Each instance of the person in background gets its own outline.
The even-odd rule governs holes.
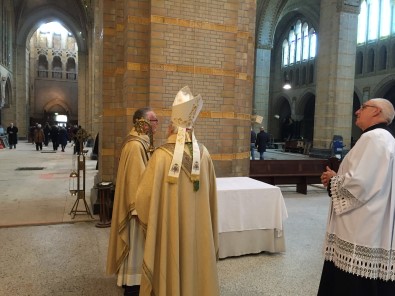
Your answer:
[[[44,127],[44,134],[45,138],[44,140],[44,144],[47,148],[50,138],[50,134],[51,128],[48,122],[47,121]]]
[[[330,198],[330,207],[326,233],[324,253],[325,259],[318,292],[318,296],[329,296],[348,295],[369,296],[373,295],[386,296],[395,295],[395,157],[395,140],[388,127],[393,120],[395,112],[392,103],[386,99],[378,98],[369,100],[355,112],[356,118],[355,124],[364,132],[342,161],[337,173],[327,167],[321,178],[322,184],[327,188]]]
[[[65,127],[61,126],[60,128],[59,126],[59,136],[58,136],[60,147],[61,145],[61,151],[64,152],[65,152],[65,148],[67,144],[68,140],[68,136],[67,131]]]
[[[79,131],[82,127],[79,125],[75,125],[73,129],[73,134],[74,150],[73,154],[75,154],[79,155],[81,151],[81,145],[77,135]]]
[[[35,145],[34,138],[34,132],[38,124],[37,122],[35,125],[31,125],[29,128],[28,138],[28,142],[33,144],[34,145]]]
[[[18,132],[18,128],[12,123],[9,124],[11,125],[7,127],[7,131],[9,146],[11,150],[12,148],[16,149],[16,145],[18,140],[18,135],[17,137]]]
[[[59,130],[58,126],[54,124],[51,128],[50,135],[53,146],[53,150],[56,151],[58,150],[59,142]]]
[[[68,125],[66,129],[67,129],[68,139],[69,143],[71,143],[71,140],[72,142],[74,136],[73,131],[73,127],[69,125]]]
[[[257,135],[255,146],[256,146],[258,151],[260,155],[260,160],[264,160],[264,153],[266,150],[267,143],[270,141],[269,134],[264,131],[264,127],[262,127],[261,126],[260,131]]]
[[[216,177],[213,164],[209,153],[205,147],[197,142],[193,130],[193,125],[202,107],[203,102],[200,95],[194,97],[188,87],[184,87],[178,93],[174,101],[172,108],[171,124],[168,129],[169,134],[167,143],[155,150],[142,177],[137,193],[136,209],[139,219],[146,230],[146,238],[140,296],[185,296],[219,296],[219,286],[216,263],[218,252],[218,227]]]
[[[255,132],[251,126],[251,136],[250,145],[251,159],[254,160],[255,160],[255,147],[256,139],[257,137]]]
[[[108,274],[117,274],[117,285],[125,287],[124,296],[139,295],[140,284],[142,269],[143,253],[145,240],[143,230],[140,225],[135,208],[137,186],[150,157],[150,151],[153,151],[152,137],[157,128],[158,120],[154,112],[149,107],[138,109],[133,116],[133,122],[134,126],[125,139],[122,145],[117,174],[109,244],[108,250],[106,270]]]
[[[41,124],[38,124],[35,130],[34,131],[33,139],[36,146],[36,150],[39,151],[39,150],[41,151],[43,146],[43,142],[45,139],[44,131],[43,130]]]

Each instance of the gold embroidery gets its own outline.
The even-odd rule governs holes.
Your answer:
[[[192,157],[186,153],[183,153],[182,168],[188,176],[189,177],[192,182],[193,180],[193,179],[191,175],[192,161]],[[172,156],[173,156],[175,147],[175,144],[173,143],[167,143],[157,148],[163,150],[170,154]],[[202,149],[203,145],[199,144],[200,154],[200,159],[202,156]]]

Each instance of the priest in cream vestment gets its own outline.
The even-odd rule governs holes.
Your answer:
[[[192,129],[192,125],[202,107],[202,100],[200,96],[193,97],[188,87],[184,87],[177,95],[172,108],[172,122],[167,143],[155,150],[142,177],[137,194],[136,210],[142,225],[146,227],[146,239],[140,295],[145,296],[155,295],[160,296],[215,296],[219,295],[219,287],[216,262],[218,257],[218,232],[216,178],[213,164],[208,151],[205,147],[197,142]]]
[[[152,135],[156,129],[157,119],[155,113],[149,108],[143,108],[136,111],[133,118],[134,126],[123,142],[121,154],[118,167],[110,236],[107,260],[107,274],[117,274],[117,285],[125,288],[125,295],[138,295],[141,276],[141,270],[145,238],[136,214],[135,205],[137,188],[141,177],[145,169],[150,156],[150,149],[152,149]]]
[[[391,102],[385,99],[371,99],[363,104],[360,109],[356,111],[356,125],[364,131],[353,148],[348,153],[342,161],[337,174],[328,168],[321,176],[322,183],[327,186],[331,201],[325,244],[325,260],[318,295],[323,296],[347,296],[351,295],[360,296],[391,296],[395,295],[395,182],[395,140],[388,126],[394,118],[394,108]]]

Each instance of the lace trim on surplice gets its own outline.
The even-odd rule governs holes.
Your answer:
[[[356,245],[357,244],[350,243],[339,238],[333,234],[327,234],[326,239],[325,260],[333,262],[339,269],[359,276],[368,278],[370,279],[395,280],[395,255],[394,257],[395,250],[386,250],[382,248],[374,248]]]
[[[340,214],[359,207],[364,203],[361,202],[346,189],[342,186],[344,182],[345,176],[335,176],[331,178],[331,196],[334,210],[336,214]]]

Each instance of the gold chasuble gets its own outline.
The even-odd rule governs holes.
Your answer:
[[[127,261],[130,250],[130,243],[129,232],[130,224],[133,218],[133,227],[139,227],[135,209],[136,193],[139,181],[146,167],[149,157],[147,152],[150,143],[148,135],[139,135],[134,128],[133,128],[124,142],[119,161],[115,191],[110,237],[107,260],[107,266],[106,270],[108,274],[118,273],[121,265]],[[142,251],[145,241],[139,242]],[[140,267],[136,272],[139,274],[141,273]]]
[[[181,170],[178,179],[175,183],[168,181],[168,174],[171,164],[177,135],[171,135],[168,139],[168,143],[157,149],[152,156],[142,177],[137,194],[136,209],[140,222],[146,229],[146,240],[141,281],[140,296],[202,296],[219,296],[219,288],[216,261],[218,257],[218,235],[216,178],[213,164],[208,151],[204,146],[200,145],[201,162],[198,189],[194,184],[191,174],[192,161],[189,144],[185,143]]]

